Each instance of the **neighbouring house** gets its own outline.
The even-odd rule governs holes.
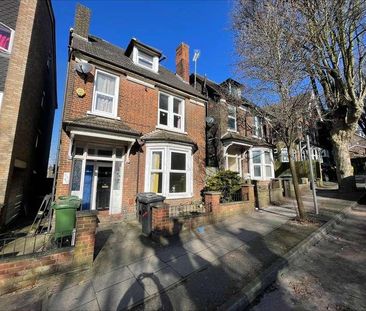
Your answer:
[[[12,221],[22,210],[26,213],[31,213],[33,209],[37,209],[39,196],[50,190],[45,186],[54,114],[57,105],[56,90],[55,20],[50,0],[35,0],[31,1],[19,0],[0,0],[0,151],[0,225],[5,225]]]
[[[87,210],[97,210],[99,215],[128,218],[136,216],[136,194],[143,192],[152,192],[164,195],[167,203],[185,203],[201,200],[201,191],[204,187],[205,175],[205,116],[206,98],[189,84],[189,47],[182,42],[176,49],[176,73],[169,71],[161,63],[164,59],[162,52],[133,38],[125,49],[89,34],[90,10],[83,6],[77,5],[74,28],[70,30],[68,70],[57,177],[56,196],[65,195],[76,195],[82,199],[82,209]]]
[[[268,182],[274,177],[273,152],[272,136],[271,129],[257,106],[245,99],[242,95],[242,90],[243,86],[238,82],[230,78],[219,84],[200,75],[196,75],[196,77],[192,74],[190,78],[192,85],[196,79],[196,88],[207,97],[208,101],[207,107],[206,156],[208,173],[220,169],[224,169],[237,172],[243,179],[247,179]]]

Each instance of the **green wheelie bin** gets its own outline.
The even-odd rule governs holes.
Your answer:
[[[55,210],[55,239],[71,236],[72,232],[75,227],[76,219],[76,212],[77,206],[74,202],[70,201],[59,201],[51,207]],[[80,200],[79,203],[80,206]]]
[[[81,204],[81,201],[78,196],[72,195],[68,196],[59,196],[57,204],[58,203],[63,204],[67,202],[69,204],[75,206],[76,209],[79,209]]]

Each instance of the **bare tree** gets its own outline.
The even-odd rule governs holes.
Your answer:
[[[297,205],[297,213],[300,218],[304,217],[304,208],[299,189],[297,173],[292,155],[295,145],[299,138],[300,131],[305,131],[311,124],[311,116],[314,106],[309,106],[305,96],[306,87],[310,85],[309,81],[304,81],[304,69],[303,64],[300,60],[303,55],[290,31],[297,23],[297,19],[293,16],[294,12],[288,3],[281,1],[266,1],[242,0],[237,2],[233,12],[233,18],[235,33],[236,49],[239,56],[238,69],[247,76],[260,82],[261,91],[265,91],[272,102],[277,99],[278,104],[270,105],[265,109],[267,113],[263,113],[263,110],[259,110],[267,120],[278,140],[282,141],[285,145],[289,155],[290,169],[293,181]]]
[[[237,2],[234,12],[234,20],[237,37],[237,50],[246,65],[253,68],[255,74],[257,70],[269,70],[274,66],[269,58],[267,63],[258,63],[259,57],[255,57],[253,62],[247,49],[248,43],[243,43],[246,37],[252,44],[252,38],[247,36],[249,27],[257,30],[258,35],[254,42],[259,46],[260,42],[264,47],[258,49],[256,53],[263,53],[263,50],[272,49],[269,33],[263,33],[263,27],[272,24],[274,37],[278,33],[289,41],[281,40],[276,43],[287,46],[278,48],[288,50],[288,57],[295,59],[296,63],[287,62],[293,68],[295,73],[299,72],[301,76],[307,75],[323,109],[323,119],[328,123],[333,146],[333,151],[337,166],[337,177],[340,190],[347,190],[351,186],[353,170],[348,149],[349,143],[355,132],[363,110],[366,93],[365,72],[366,50],[365,43],[366,29],[365,21],[366,1],[362,0],[296,0],[291,1],[279,0],[242,0]],[[261,14],[270,14],[274,16],[266,22],[253,18]],[[291,68],[285,67],[280,75],[291,73]],[[278,31],[277,27],[281,27],[282,31]],[[278,57],[273,53],[274,60]],[[258,73],[258,78],[262,79]]]

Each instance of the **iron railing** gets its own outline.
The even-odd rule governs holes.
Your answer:
[[[74,230],[70,232],[58,232],[56,236],[55,233],[46,233],[34,235],[26,235],[18,234],[10,236],[3,238],[0,237],[0,259],[4,258],[8,258],[37,253],[39,253],[58,248],[74,246],[75,242],[75,235],[76,231]]]
[[[237,191],[237,192],[229,194],[227,194],[221,197],[220,202],[223,203],[235,202],[246,201],[249,199],[248,196],[248,194],[242,195],[244,194],[240,191]]]
[[[206,206],[204,203],[200,202],[199,203],[195,203],[189,204],[184,205],[184,204],[172,206],[171,204],[169,207],[169,217],[172,218],[183,218],[199,216],[205,214],[210,213],[211,211],[210,207]]]

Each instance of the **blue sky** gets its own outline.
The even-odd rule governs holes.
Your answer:
[[[134,37],[162,51],[168,58],[162,62],[164,66],[175,72],[175,49],[181,41],[189,44],[192,59],[194,49],[201,49],[201,54],[197,71],[202,74],[207,74],[208,78],[220,82],[231,76],[235,76],[235,59],[232,33],[230,29],[230,12],[233,4],[233,0],[192,0],[180,1],[172,0],[150,1],[100,0],[52,0],[56,23],[57,82],[58,88],[58,108],[55,117],[50,158],[50,163],[54,163],[56,158],[62,115],[67,59],[67,50],[69,30],[74,24],[74,15],[77,2],[89,7],[92,11],[90,33],[122,47],[127,47],[130,39]],[[193,72],[193,65],[191,61],[191,72]]]

